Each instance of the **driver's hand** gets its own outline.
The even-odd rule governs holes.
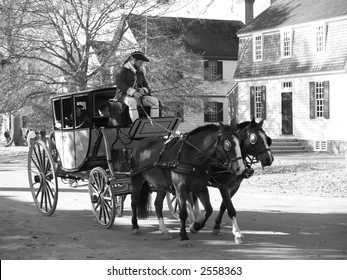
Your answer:
[[[139,91],[143,96],[148,94],[147,93],[143,88],[142,88],[140,88]]]

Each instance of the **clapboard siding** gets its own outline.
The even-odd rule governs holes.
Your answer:
[[[293,85],[292,91],[293,95],[293,130],[295,138],[306,140],[347,140],[347,131],[345,127],[347,96],[347,90],[345,85],[347,80],[347,74],[334,74],[332,75],[318,75],[312,76],[275,79],[268,79],[261,81],[257,81],[239,82],[239,117],[240,121],[249,120],[250,114],[250,86],[258,86],[265,85],[267,90],[267,118],[264,123],[264,127],[271,137],[281,137],[281,102],[282,82],[292,81]],[[310,110],[309,103],[309,82],[320,82],[323,81],[329,81],[330,87],[330,119],[320,118],[310,119],[309,114]]]
[[[250,77],[259,77],[300,73],[309,72],[318,72],[340,70],[344,69],[347,57],[347,19],[339,21],[328,21],[326,24],[326,49],[324,53],[316,54],[314,50],[314,25],[310,24],[305,26],[291,28],[293,35],[292,54],[291,58],[281,58],[281,51],[280,30],[274,31],[270,33],[263,32],[263,60],[258,62],[253,62],[253,35],[246,37],[240,38],[239,55],[239,62],[235,74],[235,78],[240,79],[246,79]]]

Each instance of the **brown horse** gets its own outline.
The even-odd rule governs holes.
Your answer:
[[[231,200],[232,198],[238,190],[242,181],[253,174],[252,164],[259,162],[261,163],[262,167],[271,165],[274,159],[273,155],[270,148],[272,140],[266,134],[262,127],[264,122],[256,123],[254,117],[249,123],[249,121],[238,124],[237,134],[239,139],[243,158],[247,168],[243,175],[232,174],[224,168],[217,166],[211,166],[211,180],[212,186],[219,188],[223,201],[220,206],[220,210],[216,218],[213,233],[217,235],[221,234],[220,226],[224,213],[226,210],[232,222],[232,230],[235,237],[235,243],[243,243],[245,239],[238,226],[236,218],[236,211]]]
[[[165,140],[161,139],[144,139],[133,149],[131,157],[131,162],[133,173],[132,180],[132,200],[131,204],[133,216],[132,215],[133,234],[140,234],[139,227],[137,221],[137,213],[141,217],[147,217],[150,191],[149,184],[153,186],[157,192],[155,203],[156,212],[159,222],[159,228],[166,240],[172,238],[164,223],[162,211],[163,207],[163,201],[168,190],[173,187],[179,202],[181,227],[180,232],[181,240],[189,240],[186,230],[187,208],[186,203],[189,192],[193,193],[199,198],[205,209],[204,216],[197,222],[195,222],[189,227],[192,232],[198,231],[204,226],[206,221],[212,212],[212,208],[209,198],[207,187],[210,166],[212,162],[218,163],[239,176],[245,169],[244,163],[242,157],[239,142],[236,133],[236,123],[232,121],[231,125],[207,125],[196,129],[187,134],[181,139],[172,140],[173,144],[165,144]]]

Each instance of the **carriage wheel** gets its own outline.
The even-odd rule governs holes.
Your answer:
[[[96,218],[100,225],[104,228],[109,228],[113,226],[116,213],[116,202],[113,188],[111,186],[109,183],[108,176],[106,172],[103,168],[97,167],[90,172],[89,178],[88,189],[91,202],[92,206],[92,210]]]
[[[167,203],[169,210],[171,214],[175,219],[179,220],[179,208],[178,201],[175,195],[169,192],[168,191],[166,196],[167,200]]]
[[[179,210],[180,212],[178,201],[175,195],[169,192],[168,191],[166,196],[167,200],[167,203],[169,210],[171,214],[175,219],[179,220]],[[188,223],[190,223],[192,222],[191,215],[193,215],[193,210],[189,202],[188,201],[186,202],[187,204],[188,217],[187,219]]]
[[[57,179],[55,171],[54,164],[52,157],[49,151],[44,142],[40,141],[35,141],[29,150],[28,157],[28,176],[30,188],[34,201],[39,211],[44,215],[49,216],[53,214],[56,208],[58,199],[58,186]]]

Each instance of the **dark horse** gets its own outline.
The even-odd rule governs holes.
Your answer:
[[[242,181],[253,174],[253,170],[250,166],[257,162],[261,163],[262,167],[271,165],[274,159],[270,148],[272,140],[266,134],[262,127],[263,125],[263,121],[256,123],[253,117],[251,121],[244,122],[237,125],[237,135],[240,141],[242,156],[246,165],[246,171],[241,175],[233,174],[218,166],[211,166],[211,177],[210,181],[212,185],[219,188],[223,201],[220,206],[220,210],[216,218],[213,233],[217,235],[221,235],[220,226],[225,210],[227,210],[228,214],[232,221],[232,230],[235,237],[235,243],[241,243],[245,241],[245,239],[240,230],[237,224],[236,215],[236,211],[231,200],[231,199],[238,190]]]
[[[194,222],[190,227],[192,232],[198,231],[204,226],[206,221],[212,212],[212,208],[209,198],[207,187],[210,166],[212,162],[218,163],[239,176],[245,169],[241,153],[239,141],[236,134],[236,123],[232,122],[231,125],[207,125],[196,129],[185,135],[185,137],[178,139],[174,139],[165,144],[165,140],[153,138],[140,141],[138,145],[133,149],[131,157],[131,162],[133,173],[131,180],[132,182],[132,200],[131,204],[133,216],[132,215],[133,234],[140,234],[137,218],[137,214],[141,217],[146,217],[148,213],[149,198],[150,192],[149,184],[153,186],[157,192],[155,203],[156,212],[159,222],[159,228],[166,240],[172,238],[164,223],[162,211],[163,205],[163,201],[168,190],[173,187],[179,201],[181,227],[180,232],[181,240],[189,240],[186,230],[186,220],[188,215],[186,201],[190,192],[195,194],[199,198],[205,209],[204,215],[198,222]]]

